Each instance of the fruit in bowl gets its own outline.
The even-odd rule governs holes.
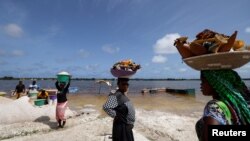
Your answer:
[[[244,42],[243,40],[236,40],[233,45],[233,49],[236,50],[237,50],[243,47],[245,43]]]
[[[116,63],[115,63],[111,69],[111,74],[115,77],[122,77],[126,78],[130,77],[136,73],[139,68],[140,70],[141,66],[138,64],[137,64],[130,59],[126,60],[123,60]]]

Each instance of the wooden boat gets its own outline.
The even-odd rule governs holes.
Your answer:
[[[146,89],[142,89],[141,92],[142,93],[144,94],[145,93],[155,94],[158,93],[166,92],[165,88],[154,88],[150,89],[144,88]]]
[[[181,89],[165,88],[154,88],[150,89],[144,88],[146,89],[142,89],[141,92],[143,94],[148,93],[153,94],[165,92],[168,93],[184,94],[188,94],[193,95],[195,94],[195,90],[194,88],[186,89]]]
[[[56,95],[57,93],[57,89],[45,89],[46,93],[47,91],[49,95]]]
[[[166,92],[169,93],[185,94],[188,94],[195,95],[195,89],[194,88],[184,89],[178,89],[166,88]]]

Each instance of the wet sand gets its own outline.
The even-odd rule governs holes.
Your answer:
[[[179,115],[192,116],[192,115],[197,113],[201,113],[206,102],[206,100],[202,101],[198,100],[195,96],[189,96],[178,94],[174,94],[161,93],[157,94],[153,94],[155,95],[149,94],[142,95],[140,94],[132,95],[128,95],[129,99],[133,102],[134,106],[137,108],[143,109],[151,111],[157,111],[168,112],[173,113]],[[69,107],[74,110],[78,110],[82,108],[83,106],[84,105],[89,104],[96,105],[96,106],[99,111],[99,112],[103,113],[102,106],[105,102],[107,99],[108,95],[106,94],[91,94],[93,95],[87,94],[77,94],[73,95],[68,95]]]

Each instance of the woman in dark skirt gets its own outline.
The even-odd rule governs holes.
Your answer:
[[[103,104],[103,109],[107,114],[113,118],[114,118],[113,122],[112,139],[114,141],[134,141],[133,132],[132,130],[134,125],[135,119],[135,111],[133,106],[131,102],[126,95],[129,85],[128,83],[129,79],[127,78],[118,78],[118,80],[117,84],[119,89],[114,93],[111,93],[108,98],[108,99],[104,105]]]

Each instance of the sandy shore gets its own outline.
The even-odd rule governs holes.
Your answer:
[[[110,141],[109,137],[112,131],[112,118],[109,117],[100,113],[95,105],[85,105],[80,111],[73,111],[67,108],[66,114],[68,119],[65,128],[57,128],[57,124],[55,118],[55,105],[48,105],[39,107],[31,105],[28,97],[25,96],[17,100],[11,100],[6,98],[0,97],[0,114],[1,112],[0,121],[0,140],[25,141],[29,141],[34,140],[38,141],[47,140],[52,141],[56,140],[65,141],[71,140],[72,141]],[[200,115],[194,116],[193,117],[181,116],[170,113],[157,111],[150,111],[142,109],[136,109],[136,119],[135,126],[133,130],[136,141],[186,141],[197,141],[196,134],[194,128],[195,123]]]

